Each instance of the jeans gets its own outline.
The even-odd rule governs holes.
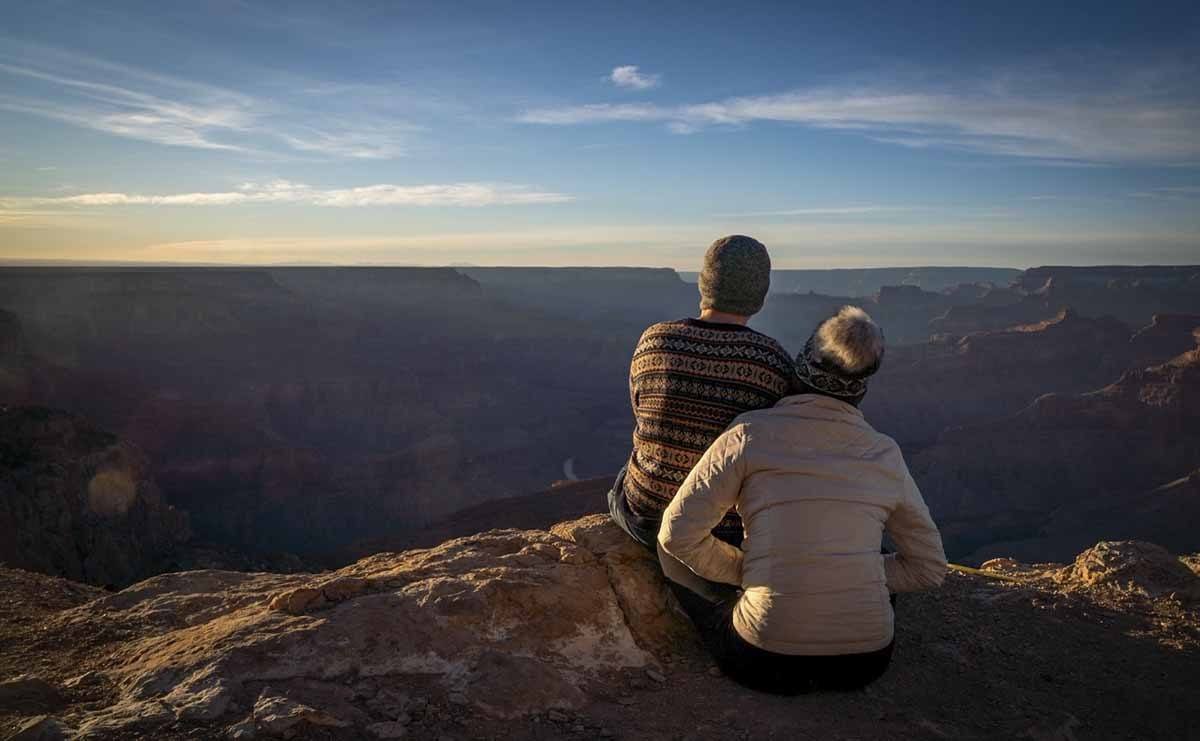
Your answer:
[[[618,473],[612,487],[607,494],[609,512],[613,522],[628,534],[632,539],[645,547],[652,552],[656,552],[658,532],[662,521],[658,518],[641,517],[630,511],[623,491],[627,466],[624,466]]]
[[[889,665],[893,649],[892,643],[879,650],[867,653],[825,656],[786,655],[767,651],[749,643],[738,634],[733,624],[733,612],[741,590],[734,586],[705,580],[659,548],[658,553],[669,587],[698,630],[705,645],[723,673],[743,686],[772,694],[792,695],[821,690],[847,691],[862,688],[882,675]]]
[[[661,517],[646,517],[640,516],[630,510],[624,492],[624,481],[627,469],[627,464],[618,473],[612,487],[607,495],[609,513],[612,520],[634,540],[653,553],[657,552],[657,538],[661,523]],[[735,546],[740,546],[742,539],[741,533],[718,532],[714,530],[715,536]]]

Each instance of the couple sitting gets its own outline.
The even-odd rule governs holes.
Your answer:
[[[947,567],[940,536],[896,442],[871,428],[858,408],[884,355],[884,335],[863,310],[847,306],[820,324],[794,361],[777,341],[745,326],[761,308],[768,292],[770,263],[765,246],[748,237],[733,236],[716,241],[708,250],[700,277],[701,317],[657,324],[645,331],[635,351],[630,372],[631,398],[636,420],[633,453],[608,496],[611,516],[631,537],[657,553],[669,585],[724,673],[748,687],[781,694],[862,687],[882,674],[890,661],[893,642],[892,594],[940,585]],[[899,552],[881,554],[882,532],[889,533]]]

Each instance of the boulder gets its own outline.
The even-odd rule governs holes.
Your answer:
[[[8,741],[65,741],[73,736],[73,730],[56,718],[47,716],[34,716],[19,725],[15,733],[8,737]]]
[[[1123,593],[1152,598],[1170,595],[1185,601],[1200,601],[1200,577],[1181,559],[1155,544],[1138,541],[1104,541],[1080,553],[1074,563],[1054,573],[1053,579],[1068,591],[1106,591],[1112,593]]]
[[[167,574],[58,614],[56,630],[98,625],[134,629],[138,637],[120,650],[116,666],[107,674],[121,694],[117,702],[88,720],[92,731],[152,733],[155,727],[175,721],[205,722],[226,717],[238,707],[253,707],[250,717],[256,734],[285,737],[309,727],[372,727],[376,737],[397,737],[411,703],[404,691],[431,693],[452,706],[499,719],[522,717],[551,708],[570,710],[588,703],[587,682],[606,671],[658,667],[656,655],[675,650],[688,628],[671,614],[667,591],[651,555],[610,524],[606,516],[593,515],[543,531],[496,530],[450,541],[431,549],[374,555],[336,572],[319,575],[271,575],[210,571]],[[377,725],[354,701],[358,696],[374,697],[366,706],[396,724]],[[227,728],[227,735],[246,739],[253,734],[246,721]]]
[[[57,710],[66,704],[66,700],[57,687],[36,676],[25,675],[9,680],[0,682],[0,711],[17,711],[31,713]]]

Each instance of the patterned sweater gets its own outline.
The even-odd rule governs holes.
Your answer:
[[[793,362],[786,350],[775,340],[748,327],[685,319],[655,324],[644,332],[634,352],[630,373],[630,391],[635,420],[632,451],[624,482],[624,492],[630,511],[641,517],[660,518],[681,484],[708,447],[740,413],[770,407],[791,392],[795,377]],[[720,537],[742,539],[742,524],[732,510],[714,531]]]

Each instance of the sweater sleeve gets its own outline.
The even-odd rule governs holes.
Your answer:
[[[708,580],[741,586],[743,551],[712,536],[711,531],[737,503],[745,473],[745,428],[740,425],[729,429],[712,444],[685,480],[665,512],[657,539],[663,550],[684,564],[699,576]]]
[[[641,350],[644,339],[644,333],[635,346],[630,362],[629,377],[629,387],[630,401],[633,414],[636,417],[638,410],[638,378],[635,374],[635,362]]]
[[[904,471],[903,492],[899,506],[889,516],[885,528],[895,542],[898,552],[884,557],[884,565],[887,587],[894,592],[911,592],[936,587],[943,582],[947,568],[947,562],[940,534],[916,484],[905,465]]]

